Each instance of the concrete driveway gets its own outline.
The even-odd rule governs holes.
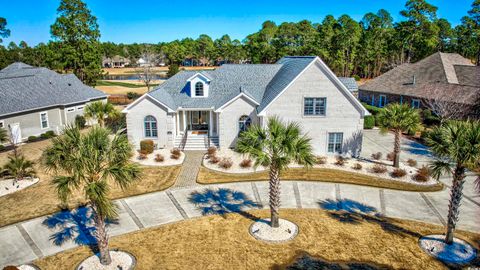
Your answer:
[[[342,209],[350,211],[353,205],[354,211],[367,211],[371,214],[414,220],[443,225],[446,219],[449,197],[450,178],[441,179],[448,187],[442,191],[430,193],[407,192],[343,184],[295,181],[282,181],[281,192],[282,208],[295,208]],[[231,211],[243,206],[223,199],[232,191],[242,195],[249,204],[246,208],[268,208],[268,182],[245,182],[231,184],[177,187],[167,190],[123,199],[115,201],[119,208],[119,220],[109,225],[109,235],[114,236],[146,228],[179,221],[200,216],[212,205],[202,205],[195,202],[193,194],[208,194],[210,203],[215,205],[215,209]],[[61,238],[62,232],[81,226],[87,217],[85,212],[78,211],[70,214],[60,214],[48,217],[41,217],[0,228],[0,267],[10,264],[21,264],[78,246],[70,240],[55,244],[53,240]],[[461,206],[459,228],[480,233],[480,196],[473,191],[473,181],[475,177],[472,175],[467,177],[467,183],[464,190],[465,196]],[[380,151],[387,155],[393,145],[393,136],[389,135],[384,136],[375,131],[370,130],[365,132],[363,155],[369,157],[371,153]],[[428,152],[423,147],[405,139],[402,143],[402,159],[414,158],[424,163],[430,159]],[[200,166],[192,161],[184,164],[186,170],[197,169],[191,166]],[[75,239],[80,243],[86,239]]]

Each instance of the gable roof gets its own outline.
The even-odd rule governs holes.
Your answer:
[[[261,112],[311,64],[320,59],[315,56],[290,56],[280,59],[276,64],[225,64],[215,70],[197,71],[183,71],[176,74],[149,93],[145,94],[160,102],[172,110],[183,109],[210,109],[218,110],[233,99],[243,96],[250,100],[257,105],[257,111]],[[209,97],[194,98],[189,96],[190,88],[189,79],[200,74],[210,79],[209,86]],[[124,112],[128,111],[133,105],[127,107]],[[325,65],[322,61],[320,64]]]
[[[21,112],[56,106],[63,106],[72,104],[85,102],[96,99],[106,98],[108,96],[100,91],[85,85],[73,74],[59,74],[46,68],[40,67],[35,67],[22,63],[13,63],[0,71],[0,116],[4,116]]]
[[[368,91],[410,96],[422,98],[426,98],[431,97],[433,89],[440,89],[443,91],[458,91],[458,99],[464,102],[468,102],[467,96],[471,96],[471,91],[480,91],[474,87],[478,84],[480,71],[467,59],[455,53],[442,53],[438,52],[412,64],[403,64],[395,68],[360,86],[359,89]]]

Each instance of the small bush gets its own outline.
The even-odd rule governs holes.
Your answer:
[[[245,159],[241,161],[240,166],[240,167],[244,168],[248,168],[252,166],[252,160],[250,159]]]
[[[380,160],[382,157],[382,153],[380,152],[376,152],[378,153],[373,153],[371,156],[372,159],[376,160]]]
[[[387,160],[392,161],[394,160],[395,156],[396,155],[392,152],[391,152],[387,154]]]
[[[323,156],[317,156],[315,160],[316,162],[316,164],[320,164],[320,165],[328,163],[327,162],[327,157]]]
[[[408,159],[407,162],[408,165],[412,167],[416,167],[417,165],[417,161],[413,159]]]
[[[379,164],[375,164],[371,169],[372,172],[375,173],[379,174],[387,172],[387,167],[383,165]]]
[[[397,178],[405,176],[407,173],[404,169],[396,168],[392,171],[391,176]]]
[[[147,154],[153,153],[154,149],[154,144],[153,140],[146,139],[148,140],[142,140],[140,143],[140,149],[146,153]]]
[[[233,166],[233,162],[231,158],[222,158],[222,159],[219,163],[219,165],[221,168],[228,169]]]
[[[345,158],[342,156],[336,156],[336,158],[335,165],[340,166],[344,166],[346,162],[346,158]]]
[[[181,154],[181,150],[178,148],[174,148],[170,151],[172,155],[175,155],[180,156]]]
[[[368,115],[364,117],[364,129],[372,129],[375,125],[375,117],[372,115]]]
[[[131,100],[135,100],[139,98],[141,95],[137,93],[133,92],[127,92],[127,98]]]
[[[351,167],[355,170],[361,170],[362,169],[362,165],[360,163],[356,163]]]
[[[75,124],[78,128],[82,129],[85,128],[86,124],[86,120],[84,116],[80,115],[77,115],[75,118]]]
[[[209,162],[213,164],[216,164],[220,162],[220,158],[214,155],[209,158]]]
[[[170,157],[172,158],[170,159],[178,160],[180,158],[180,154],[178,154],[172,153]]]
[[[217,148],[213,146],[211,148],[210,146],[207,150],[207,153],[208,157],[215,156],[217,152]]]
[[[430,169],[426,166],[425,165],[418,169],[416,174],[414,176],[414,180],[418,181],[419,182],[424,182],[428,181],[429,178],[431,173]]]
[[[144,152],[139,152],[139,154],[137,158],[140,160],[144,160],[147,159],[147,154],[143,153]]]
[[[48,130],[45,134],[49,137],[47,138],[52,138],[56,136],[55,132],[51,130],[49,132]]]
[[[160,154],[156,154],[155,159],[153,159],[157,162],[163,162],[164,160],[164,156]]]
[[[38,138],[35,136],[29,136],[28,139],[29,142],[33,142],[37,140]]]
[[[40,133],[40,138],[43,139],[48,139],[48,135],[46,133],[42,133],[41,135]]]

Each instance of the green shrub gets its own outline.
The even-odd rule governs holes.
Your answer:
[[[354,81],[360,81],[361,77],[360,79],[360,76],[355,74],[354,76],[353,74],[353,78],[356,80]]]
[[[373,115],[368,115],[364,117],[364,129],[372,129],[375,125],[375,119]]]
[[[51,130],[48,131],[40,135],[41,138],[43,139],[47,139],[52,138],[56,136],[55,132]]]
[[[127,94],[127,98],[131,100],[135,100],[141,96],[140,94],[133,92],[128,92]]]
[[[48,139],[48,137],[47,133],[42,133],[40,136],[41,139]]]
[[[29,136],[28,138],[28,142],[33,142],[37,140],[38,138],[35,136]]]
[[[149,154],[153,153],[154,149],[154,144],[153,140],[152,140],[146,139],[148,140],[142,140],[140,143],[140,151],[142,151],[147,154]]]
[[[384,109],[382,108],[380,108],[375,106],[369,105],[365,103],[362,103],[362,104],[371,114],[375,116],[380,112]]]
[[[1,144],[0,145],[0,152],[4,151],[5,150],[5,146]]]
[[[78,128],[82,129],[85,128],[86,124],[86,120],[84,116],[80,115],[77,115],[75,118],[75,124]]]
[[[440,123],[440,118],[436,115],[430,110],[428,109],[426,109],[421,112],[421,113],[423,121],[424,124],[428,126],[437,125],[441,124]]]

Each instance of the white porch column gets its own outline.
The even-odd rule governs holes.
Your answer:
[[[186,122],[186,112],[184,109],[183,114],[183,125],[184,131],[185,133],[187,129]]]
[[[212,136],[213,134],[213,111],[209,111],[209,126],[208,124],[209,130],[209,136]]]

